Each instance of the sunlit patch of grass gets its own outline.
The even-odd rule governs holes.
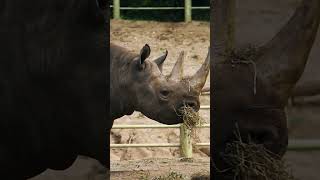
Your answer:
[[[186,178],[184,175],[174,171],[170,171],[169,173],[165,175],[152,178],[152,180],[185,180]]]

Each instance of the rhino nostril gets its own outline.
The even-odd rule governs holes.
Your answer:
[[[197,103],[193,102],[186,102],[186,104],[185,105],[192,108],[196,110],[197,108]]]

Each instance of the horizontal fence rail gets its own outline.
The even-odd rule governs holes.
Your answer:
[[[120,7],[120,10],[182,10],[186,8],[183,7]],[[210,9],[210,7],[206,7],[205,6],[201,7],[193,7],[190,9]],[[111,5],[110,7],[112,8],[115,7]]]
[[[203,105],[199,107],[201,108],[199,109],[210,109],[210,105]]]
[[[181,124],[173,125],[159,125],[161,124],[157,125],[156,124],[154,125],[113,125],[112,129],[137,129],[154,128],[180,128],[181,126]],[[209,128],[210,126],[210,124],[204,124],[200,126],[196,126],[196,127],[201,128]]]
[[[320,149],[320,140],[289,140],[288,149],[290,151],[319,151]],[[147,144],[111,144],[110,147],[113,148],[139,148],[146,147],[144,148],[151,147],[179,147],[182,145],[179,143],[163,143],[161,144],[157,143],[149,144],[145,143]],[[196,143],[193,145],[198,146],[210,146],[210,143]]]
[[[140,148],[145,147],[143,148],[156,147],[181,147],[181,144],[179,143],[160,143],[162,144],[156,143],[152,144],[152,143],[150,144],[111,144],[110,147],[113,148]],[[194,144],[192,145],[194,146],[210,146],[210,143],[196,143]]]
[[[192,0],[185,0],[184,3],[184,7],[121,7],[121,5],[120,0],[113,0],[113,5],[110,6],[110,8],[113,8],[113,18],[116,19],[121,19],[120,10],[184,10],[185,16],[185,22],[189,22],[192,21],[192,10],[194,9],[203,10],[207,10],[211,8],[209,6],[193,7],[192,6]]]
[[[297,140],[292,139],[294,140],[289,140],[288,149],[288,150],[295,151],[316,151],[320,150],[320,140],[315,139],[311,140],[313,139]]]

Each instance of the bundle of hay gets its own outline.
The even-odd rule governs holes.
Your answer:
[[[187,128],[191,130],[192,129],[197,126],[199,126],[203,124],[203,120],[200,117],[198,112],[194,111],[194,109],[188,106],[183,106],[180,111],[182,115],[184,123],[184,124]]]
[[[224,156],[225,160],[232,168],[234,175],[234,179],[249,180],[255,179],[260,180],[295,180],[291,173],[288,172],[288,167],[284,161],[280,157],[266,149],[263,145],[251,143],[251,142],[247,143],[243,143],[239,135],[238,140],[231,143],[227,144],[226,150]]]
[[[180,111],[182,115],[184,123],[183,124],[187,129],[191,131],[191,136],[194,140],[193,143],[198,142],[199,140],[198,134],[198,130],[197,130],[196,126],[202,126],[200,125],[204,124],[204,120],[200,117],[199,112],[194,111],[194,109],[188,106],[183,106]]]

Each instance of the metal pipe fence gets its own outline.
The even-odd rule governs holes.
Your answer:
[[[181,155],[182,157],[191,158],[192,156],[192,146],[210,146],[210,142],[200,143],[191,143],[191,133],[189,129],[185,128],[183,124],[171,125],[160,125],[154,124],[156,125],[114,125],[112,129],[134,129],[157,128],[180,128],[180,143],[161,143],[163,144],[158,143],[130,144],[110,144],[110,148],[130,148],[163,147],[175,147],[180,148]],[[298,139],[289,140],[288,146],[288,150],[293,151],[320,151],[320,139],[304,139],[306,140]],[[211,105],[203,105],[199,108],[203,110],[209,110]],[[196,128],[210,128],[210,124],[204,124],[200,126],[196,126]],[[203,92],[200,96],[210,96],[210,92]]]
[[[188,129],[182,124],[178,124],[176,125],[115,125],[111,128],[114,129],[135,129],[156,128],[179,128],[180,130],[180,143],[164,143],[158,144],[160,143],[146,144],[110,144],[111,149],[112,148],[132,148],[151,147],[180,147],[181,156],[183,157],[190,158],[192,157],[192,146],[210,146],[210,143],[195,143],[193,144],[191,140],[191,131]],[[204,124],[200,126],[196,126],[196,128],[209,128],[211,124]]]
[[[210,9],[210,7],[209,6],[205,6],[193,7],[192,4],[192,0],[184,0],[184,7],[121,7],[121,5],[120,0],[113,0],[113,5],[109,6],[112,8],[113,8],[113,18],[116,19],[121,19],[121,10],[184,10],[184,16],[185,22],[189,22],[192,21],[192,10],[195,9]]]

